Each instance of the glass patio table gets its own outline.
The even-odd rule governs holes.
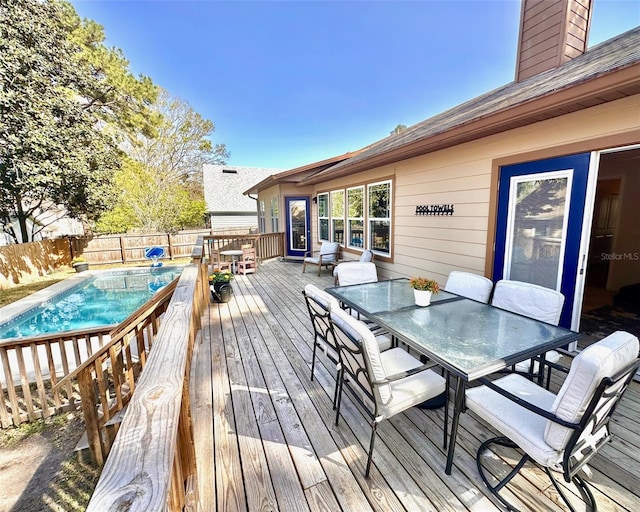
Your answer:
[[[578,339],[579,334],[570,330],[526,317],[444,291],[432,296],[431,306],[419,307],[414,304],[413,292],[406,278],[351,286],[326,288],[326,291],[343,303],[359,312],[419,353],[424,355],[442,367],[457,378],[454,407],[445,472],[450,475],[460,414],[464,407],[464,396],[467,383],[506,368],[516,363],[558,348]]]

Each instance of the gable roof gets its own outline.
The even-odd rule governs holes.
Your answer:
[[[252,194],[256,194],[260,191],[275,185],[285,183],[298,183],[313,176],[334,165],[357,155],[363,151],[363,149],[346,153],[342,155],[332,157],[316,162],[271,175],[267,177],[244,192],[245,195]]]
[[[206,206],[208,212],[256,212],[256,201],[244,195],[243,191],[253,183],[273,174],[280,172],[280,169],[204,164],[203,169],[203,183]]]
[[[640,26],[593,47],[583,54],[557,68],[542,73],[518,83],[513,82],[482,95],[410,127],[404,131],[376,142],[357,155],[308,178],[304,183],[311,184],[403,160],[558,116],[640,93]]]

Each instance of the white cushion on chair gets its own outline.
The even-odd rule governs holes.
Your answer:
[[[361,255],[359,259],[359,262],[372,262],[373,258],[373,254],[372,251],[368,250],[364,250]]]
[[[516,281],[502,280],[496,283],[491,304],[494,306],[554,325],[558,325],[564,301],[564,297],[560,292],[534,284]]]
[[[466,402],[467,407],[514,442],[526,452],[536,461],[544,466],[555,466],[561,459],[562,451],[554,449],[546,443],[544,434],[547,423],[546,419],[520,406],[516,403],[485,386],[479,386],[466,390]],[[517,374],[511,374],[496,380],[494,384],[527,401],[543,409],[550,411],[556,396],[552,393],[523,377]]]
[[[516,371],[525,373],[529,373],[531,369],[531,360],[518,362],[515,366]],[[545,361],[553,363],[558,363],[561,356],[556,350],[552,350],[545,353]],[[535,359],[533,362],[533,373],[537,373],[539,369],[539,362]]]
[[[449,274],[445,289],[446,291],[472,299],[484,303],[488,303],[491,292],[493,288],[493,282],[489,279],[483,276],[466,272],[457,271],[453,271]]]
[[[339,308],[339,304],[336,298],[312,284],[307,284],[304,289],[306,295],[314,299],[326,309],[330,309],[330,305],[335,305],[336,308]]]
[[[376,265],[374,263],[348,262],[338,264],[333,274],[338,277],[339,286],[346,286],[356,284],[361,284],[374,282],[378,281]]]
[[[595,390],[605,376],[613,376],[638,357],[639,347],[638,338],[624,331],[618,331],[583,350],[574,360],[571,365],[570,371],[550,410],[560,418],[572,422],[579,421],[593,396]],[[572,430],[555,423],[549,421],[545,431],[545,440],[551,446],[557,449],[563,449],[572,434]]]

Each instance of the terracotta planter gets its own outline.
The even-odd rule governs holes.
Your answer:
[[[431,291],[414,289],[415,304],[422,307],[431,305],[430,304],[432,293]]]

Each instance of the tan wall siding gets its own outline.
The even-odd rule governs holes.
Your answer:
[[[393,263],[376,261],[382,277],[412,276],[418,274],[434,277],[443,285],[450,270],[459,269],[482,274],[485,268],[489,219],[492,169],[496,160],[512,159],[513,163],[526,159],[515,155],[527,155],[526,160],[536,159],[535,152],[546,152],[538,158],[548,158],[550,148],[559,148],[551,152],[556,156],[571,153],[570,146],[597,139],[579,151],[602,149],[597,140],[608,136],[636,131],[640,143],[640,94],[632,97],[489,137],[480,140],[401,162],[393,166],[387,166],[318,185],[317,190],[325,191],[394,175],[394,206]],[[455,212],[453,216],[415,216],[415,206],[423,204],[454,204]]]

